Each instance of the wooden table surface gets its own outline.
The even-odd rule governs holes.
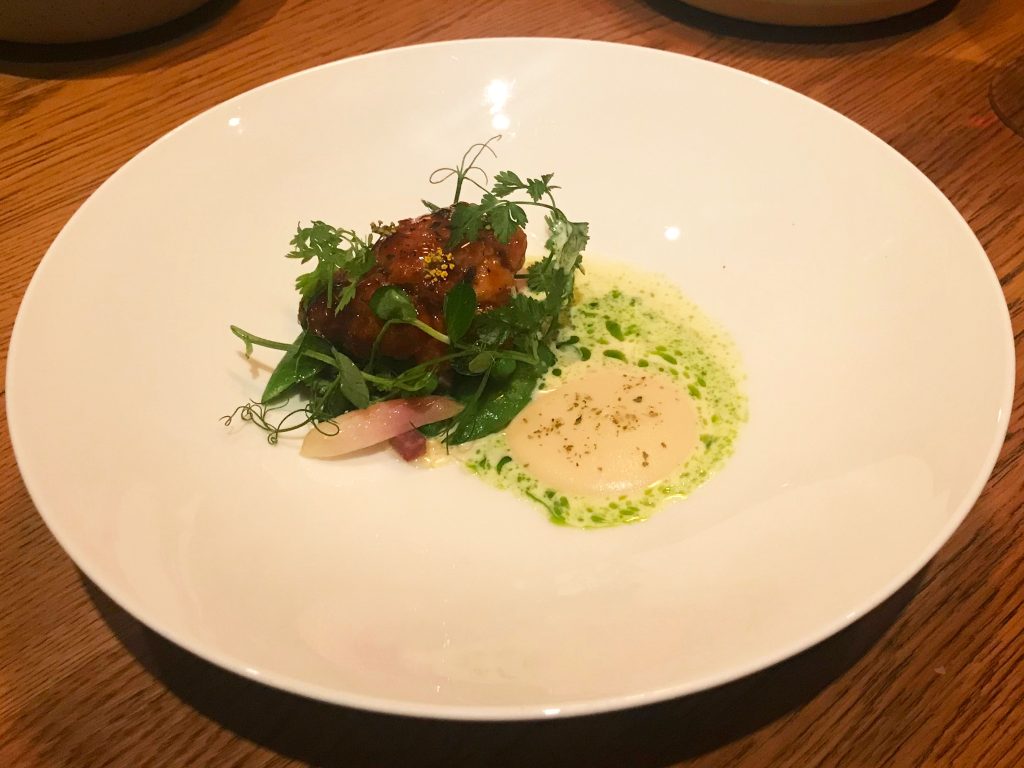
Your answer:
[[[153,635],[84,580],[41,523],[17,471],[6,427],[6,409],[0,411],[0,766],[276,766],[309,763],[329,765],[632,766],[1024,766],[1024,410],[1017,396],[1008,438],[991,481],[967,521],[924,571],[883,606],[833,639],[777,667],[711,692],[623,713],[543,723],[460,724],[392,717],[321,705],[267,689],[220,671]],[[986,94],[995,72],[1024,51],[1024,4],[1017,0],[949,0],[907,20],[840,31],[788,31],[724,21],[668,0],[568,0],[558,3],[512,0],[451,4],[422,0],[393,3],[359,0],[216,0],[197,13],[157,31],[107,43],[63,48],[0,44],[0,356],[5,362],[15,314],[30,277],[48,245],[78,206],[117,168],[160,135],[203,109],[276,77],[354,54],[425,41],[493,35],[582,37],[625,42],[699,56],[753,72],[813,97],[858,121],[907,156],[949,196],[977,233],[1004,285],[1020,354],[1024,320],[1024,141],[994,118]]]

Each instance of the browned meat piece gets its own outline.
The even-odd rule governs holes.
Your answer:
[[[395,450],[405,461],[410,462],[422,456],[426,453],[426,439],[424,435],[416,429],[413,429],[389,439],[390,444]]]
[[[369,358],[373,344],[383,324],[370,308],[370,300],[377,289],[386,284],[384,272],[375,266],[359,283],[353,300],[339,313],[327,308],[325,294],[311,301],[304,314],[300,307],[300,322],[310,331],[327,339],[356,360],[365,361]],[[399,360],[413,360],[421,362],[444,354],[447,346],[409,325],[397,325],[390,328],[380,341],[379,354]],[[432,310],[413,297],[419,319],[437,329],[443,330],[444,324],[441,312]],[[338,281],[335,291],[340,291],[345,283]]]
[[[378,266],[385,272],[387,283],[400,286],[430,306],[440,307],[446,294],[459,282],[470,279],[476,292],[479,305],[485,309],[507,303],[511,293],[514,274],[523,267],[527,240],[522,230],[516,230],[508,244],[501,244],[490,231],[483,231],[476,241],[464,244],[450,254],[446,253],[446,246],[450,236],[449,211],[443,210],[417,218],[400,221],[395,233],[379,242],[375,249]]]
[[[359,282],[354,299],[338,314],[326,307],[326,296],[316,297],[304,310],[300,306],[300,323],[310,331],[327,339],[355,359],[365,362],[382,325],[368,304],[375,291],[383,285],[398,285],[410,295],[421,321],[444,332],[443,306],[444,298],[457,283],[468,280],[473,284],[481,310],[506,304],[512,295],[514,276],[525,262],[526,235],[518,228],[507,245],[500,243],[490,231],[483,231],[476,241],[464,244],[450,253],[445,250],[450,237],[449,210],[443,210],[413,219],[402,220],[394,233],[380,240],[375,246],[376,264]],[[391,326],[382,339],[378,353],[395,359],[423,362],[445,353],[445,345],[409,325]],[[338,290],[345,284],[339,277]]]

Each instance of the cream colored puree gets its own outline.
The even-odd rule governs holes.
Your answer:
[[[502,433],[477,441],[464,461],[470,469],[498,487],[517,490],[546,507],[553,521],[578,527],[602,527],[644,519],[665,499],[688,495],[731,455],[740,423],[746,420],[746,400],[739,387],[735,350],[725,334],[663,278],[588,260],[586,275],[577,279],[575,301],[560,341],[579,336],[578,343],[564,346],[530,405]]]

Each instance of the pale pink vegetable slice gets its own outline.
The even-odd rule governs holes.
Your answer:
[[[361,410],[352,411],[333,419],[338,431],[329,423],[322,424],[320,428],[330,435],[313,429],[306,435],[300,451],[301,455],[312,458],[329,458],[343,455],[375,445],[415,428],[452,417],[462,410],[462,405],[447,397],[434,396],[383,401]]]

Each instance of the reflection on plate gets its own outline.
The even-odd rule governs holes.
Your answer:
[[[157,142],[113,176],[77,213],[47,253],[25,297],[11,344],[6,392],[13,445],[28,488],[52,532],[84,572],[125,608],[171,640],[242,675],[327,701],[394,712],[465,718],[520,718],[601,711],[693,692],[761,668],[837,631],[894,591],[933,555],[970,509],[991,469],[1007,425],[1014,370],[1010,326],[998,283],[974,235],[932,184],[882,142],[820,105],[759,79],[705,62],[644,49],[578,41],[485,40],[400,49],[340,62],[273,83],[220,105]],[[296,221],[316,218],[352,224],[411,214],[431,191],[423,172],[499,129],[502,166],[560,174],[562,204],[592,222],[591,252],[664,274],[733,335],[744,362],[751,415],[731,462],[680,506],[633,526],[586,532],[552,526],[521,499],[478,482],[455,465],[424,472],[377,454],[324,464],[300,460],[288,440],[272,449],[248,431],[227,431],[218,420],[229,405],[260,391],[266,372],[240,364],[230,321],[285,338],[294,330],[293,264],[281,257]]]

